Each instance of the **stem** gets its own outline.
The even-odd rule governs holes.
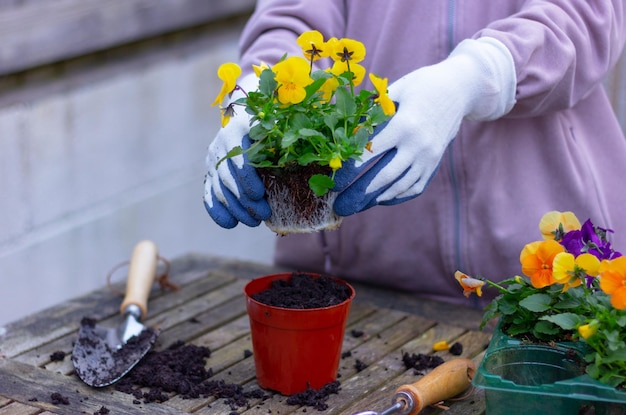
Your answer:
[[[348,71],[349,72],[352,74],[350,78],[350,88],[352,96],[354,96],[355,95],[354,90],[354,84],[353,79],[355,75],[351,70],[349,60],[346,60],[346,63]]]
[[[496,283],[489,280],[483,280],[490,286],[496,288],[502,292],[511,293],[508,289]]]

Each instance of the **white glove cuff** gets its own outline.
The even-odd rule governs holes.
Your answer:
[[[461,70],[466,73],[467,77],[461,76],[464,80],[465,85],[459,85],[460,88],[466,88],[468,92],[468,100],[465,114],[467,119],[478,121],[494,120],[508,113],[515,103],[516,85],[516,78],[515,65],[511,53],[501,41],[491,37],[482,37],[478,39],[468,39],[461,42],[452,52],[448,61],[456,67],[457,72]]]

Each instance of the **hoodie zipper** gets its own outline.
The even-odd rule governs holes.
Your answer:
[[[448,149],[448,168],[451,179],[453,204],[453,226],[454,260],[456,269],[462,270],[461,247],[461,231],[460,208],[460,192],[458,182],[458,176],[455,168],[454,159],[454,146],[450,145]],[[448,0],[448,18],[447,27],[448,49],[448,56],[455,47],[455,24],[456,4],[456,0]]]

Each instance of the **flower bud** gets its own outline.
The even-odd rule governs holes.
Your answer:
[[[597,320],[593,320],[588,324],[582,325],[578,327],[578,331],[580,335],[583,339],[587,339],[597,333],[598,329],[598,322]]]

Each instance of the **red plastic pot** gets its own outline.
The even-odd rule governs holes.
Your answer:
[[[310,389],[319,389],[325,385],[336,380],[346,323],[351,303],[355,295],[354,288],[344,281],[336,280],[350,288],[351,294],[348,299],[337,305],[323,308],[305,309],[292,309],[265,305],[251,298],[255,294],[270,288],[272,281],[280,279],[288,281],[293,273],[281,273],[258,278],[248,283],[244,289],[250,322],[257,381],[260,387],[280,392],[284,395],[290,395]],[[316,278],[320,274],[309,274]]]

